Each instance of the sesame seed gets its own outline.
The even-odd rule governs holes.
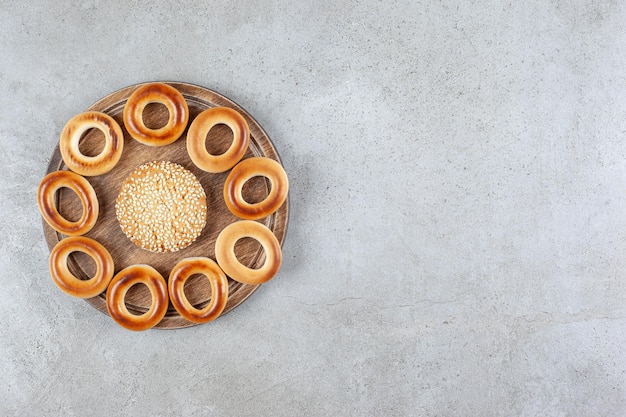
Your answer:
[[[168,161],[154,161],[136,168],[123,183],[116,201],[116,214],[120,227],[129,239],[142,248],[152,252],[175,252],[188,246],[197,239],[205,225],[207,216],[206,195],[200,183],[192,173],[179,165]]]

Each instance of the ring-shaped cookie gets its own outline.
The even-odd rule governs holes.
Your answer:
[[[282,166],[274,160],[266,157],[253,157],[244,160],[237,164],[229,174],[224,185],[224,198],[227,206],[233,214],[243,219],[254,220],[268,216],[278,210],[285,200],[287,196],[289,185],[287,176]],[[271,184],[271,188],[269,194],[265,199],[257,203],[249,203],[245,201],[242,195],[242,189],[245,183],[255,176],[262,176],[268,178]]]
[[[187,148],[190,158],[197,167],[207,172],[214,173],[218,173],[226,171],[234,166],[240,161],[248,148],[250,137],[249,128],[248,124],[242,115],[235,110],[227,107],[214,107],[206,110],[201,113],[192,121],[187,134]],[[207,151],[206,144],[207,136],[212,128],[219,124],[225,124],[232,130],[233,136],[233,140],[227,151],[219,155],[212,155]]]
[[[98,242],[92,239],[82,236],[73,236],[61,240],[55,245],[50,254],[49,265],[51,275],[55,284],[65,293],[72,296],[82,298],[92,298],[104,292],[113,277],[114,269],[114,262],[109,252]],[[81,252],[86,254],[94,260],[96,267],[96,271],[93,277],[87,280],[82,280],[78,278],[70,271],[67,263],[69,255],[74,252]]]
[[[187,103],[182,94],[175,88],[163,83],[150,83],[140,87],[132,93],[124,107],[123,118],[126,129],[133,138],[143,144],[151,146],[163,146],[174,142],[182,135],[187,126],[189,118],[189,111]],[[155,129],[148,128],[143,121],[143,113],[146,106],[152,103],[159,103],[164,105],[169,113],[169,119],[165,126]]]
[[[122,130],[118,123],[111,117],[104,113],[93,111],[88,111],[75,116],[67,122],[60,136],[59,148],[63,161],[72,171],[85,176],[94,176],[103,174],[111,171],[119,161],[123,151],[124,138]],[[82,135],[92,128],[100,130],[104,134],[105,144],[101,152],[95,156],[84,155],[79,149],[79,145]]]
[[[218,264],[227,275],[234,280],[242,283],[255,285],[264,283],[272,279],[279,270],[282,260],[282,253],[280,245],[278,241],[269,228],[259,222],[248,220],[242,220],[233,223],[224,228],[217,237],[215,245],[215,254]],[[243,237],[248,237],[257,240],[263,248],[265,252],[265,260],[263,265],[257,269],[250,268],[242,264],[236,257],[234,248],[237,241]]]
[[[121,326],[129,330],[140,331],[150,329],[160,322],[167,312],[168,304],[168,295],[167,284],[161,274],[152,267],[148,265],[132,265],[125,268],[116,274],[109,285],[106,296],[107,309],[111,317]],[[137,315],[130,312],[126,306],[125,299],[128,290],[136,284],[143,284],[147,286],[151,294],[151,304],[149,310],[143,314]]]
[[[181,260],[172,270],[169,277],[168,288],[171,303],[181,316],[190,321],[197,323],[206,323],[215,319],[221,314],[225,307],[228,297],[228,280],[226,276],[219,266],[212,259],[203,257],[194,257]],[[184,291],[184,287],[187,280],[194,274],[201,274],[209,279],[211,287],[211,299],[208,305],[201,309],[194,307],[188,300]]]
[[[99,212],[99,206],[96,194],[90,183],[83,177],[73,172],[60,170],[50,173],[43,178],[38,188],[38,203],[39,209],[46,223],[59,233],[71,236],[83,235],[92,229],[96,222]],[[78,197],[82,206],[82,216],[76,221],[70,221],[64,218],[58,211],[55,201],[55,193],[62,188],[68,188],[74,192]]]

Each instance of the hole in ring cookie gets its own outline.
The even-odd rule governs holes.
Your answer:
[[[128,288],[125,299],[125,303],[128,310],[132,315],[140,316],[149,310],[147,308],[136,307],[135,304],[140,305],[150,305],[151,299],[151,294],[150,290],[147,285],[141,282],[138,282]],[[129,304],[126,300],[133,300],[134,304],[133,305]]]
[[[142,120],[144,124],[148,129],[155,130],[160,129],[167,125],[169,118],[169,112],[167,107],[163,103],[157,102],[151,102],[146,105],[143,111],[142,116]]]
[[[237,259],[242,265],[252,269],[257,269],[261,266],[254,265],[256,260],[262,264],[262,263],[266,256],[265,252],[260,242],[252,237],[245,236],[238,239],[237,240],[234,245],[234,252]]]
[[[106,142],[106,138],[103,132],[96,128],[91,128],[84,132],[79,140],[78,148],[81,154],[85,156],[93,158],[101,154],[105,148]]]
[[[63,201],[63,205],[58,205],[58,211],[61,216],[67,220],[71,222],[77,222],[81,217],[83,212],[82,203],[78,195],[74,191],[67,187],[61,187],[57,192],[57,196],[54,197],[59,201]]]
[[[204,142],[205,148],[208,153],[215,156],[220,156],[227,152],[233,143],[234,137],[233,131],[225,124],[219,123],[212,127],[206,134]]]
[[[185,297],[186,297],[191,305],[197,308],[201,308],[202,304],[206,304],[206,300],[210,300],[212,293],[211,285],[203,274],[198,273],[196,274],[192,274],[186,281],[183,289]]]
[[[96,274],[97,268],[97,262],[90,256],[83,252],[77,251],[70,255],[75,260],[76,264],[80,266],[80,270],[85,274],[80,273],[75,276],[81,280],[88,280]]]
[[[243,200],[247,203],[251,204],[255,204],[259,203],[265,199],[271,192],[272,186],[272,182],[263,176],[255,176],[247,180],[243,185],[241,189],[241,193]]]

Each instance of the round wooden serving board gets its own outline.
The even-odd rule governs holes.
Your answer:
[[[124,133],[123,157],[113,170],[103,175],[86,178],[92,185],[98,197],[100,212],[96,225],[86,236],[95,239],[106,247],[112,255],[115,265],[115,273],[132,264],[150,264],[167,279],[173,266],[184,258],[202,256],[215,260],[214,247],[217,236],[224,227],[238,220],[228,209],[223,198],[224,182],[229,172],[213,174],[202,171],[193,164],[186,150],[186,130],[182,137],[170,145],[159,147],[146,146],[133,139],[125,129],[123,121],[123,110],[128,98],[141,84],[127,87],[102,98],[86,110],[101,111],[111,116],[118,122]],[[203,186],[207,199],[207,223],[198,239],[188,247],[173,253],[153,253],[140,248],[130,241],[122,231],[117,221],[115,210],[115,202],[122,183],[132,171],[144,163],[163,160],[178,163],[193,173]],[[261,156],[268,157],[280,162],[277,152],[268,136],[257,122],[243,109],[227,98],[213,91],[197,86],[184,83],[172,82],[166,83],[181,91],[188,104],[190,114],[189,125],[199,113],[208,108],[221,106],[233,108],[243,115],[250,127],[250,146],[244,157]],[[235,248],[238,259],[245,265],[252,268],[259,268],[265,260],[265,254],[259,243],[252,239],[240,239]],[[210,302],[211,290],[209,280],[199,275],[191,278],[185,286],[185,293],[192,304],[201,309]],[[217,125],[208,133],[207,148],[211,154],[222,154],[229,146],[232,140],[232,132],[224,125]],[[70,220],[79,219],[82,210],[78,197],[66,189],[61,189],[56,195],[59,212]],[[258,221],[269,227],[282,245],[285,237],[288,219],[288,200],[276,213]],[[135,285],[129,292],[126,298],[127,307],[132,313],[141,314],[147,311],[150,303],[150,293],[144,285]],[[259,286],[242,284],[229,278],[229,298],[223,314],[235,308],[249,297]],[[95,274],[95,263],[83,253],[75,252],[69,256],[68,267],[78,278],[87,279]],[[251,203],[262,200],[269,193],[269,182],[265,178],[255,177],[244,185],[244,198]],[[165,124],[169,115],[164,105],[151,104],[146,107],[143,117],[147,127],[156,128]],[[85,155],[95,155],[102,149],[104,140],[101,132],[91,128],[81,140],[80,149]],[[196,325],[180,316],[170,304],[166,317],[155,327],[169,329]],[[51,250],[64,236],[43,222],[46,241]],[[52,155],[47,172],[67,170],[57,146]],[[107,315],[106,297],[105,293],[85,301]]]

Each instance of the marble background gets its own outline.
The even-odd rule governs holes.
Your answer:
[[[70,1],[0,2],[0,191],[0,291],[0,372],[0,415],[305,416],[620,416],[626,415],[626,142],[626,2],[604,0],[511,2],[505,1],[230,1],[206,2]],[[62,295],[49,277],[46,248],[35,193],[65,121],[105,95],[134,83],[157,80],[184,81],[216,90],[240,104],[265,128],[278,150],[291,180],[291,213],[281,272],[238,308],[208,325],[173,331],[128,332],[83,301]]]

